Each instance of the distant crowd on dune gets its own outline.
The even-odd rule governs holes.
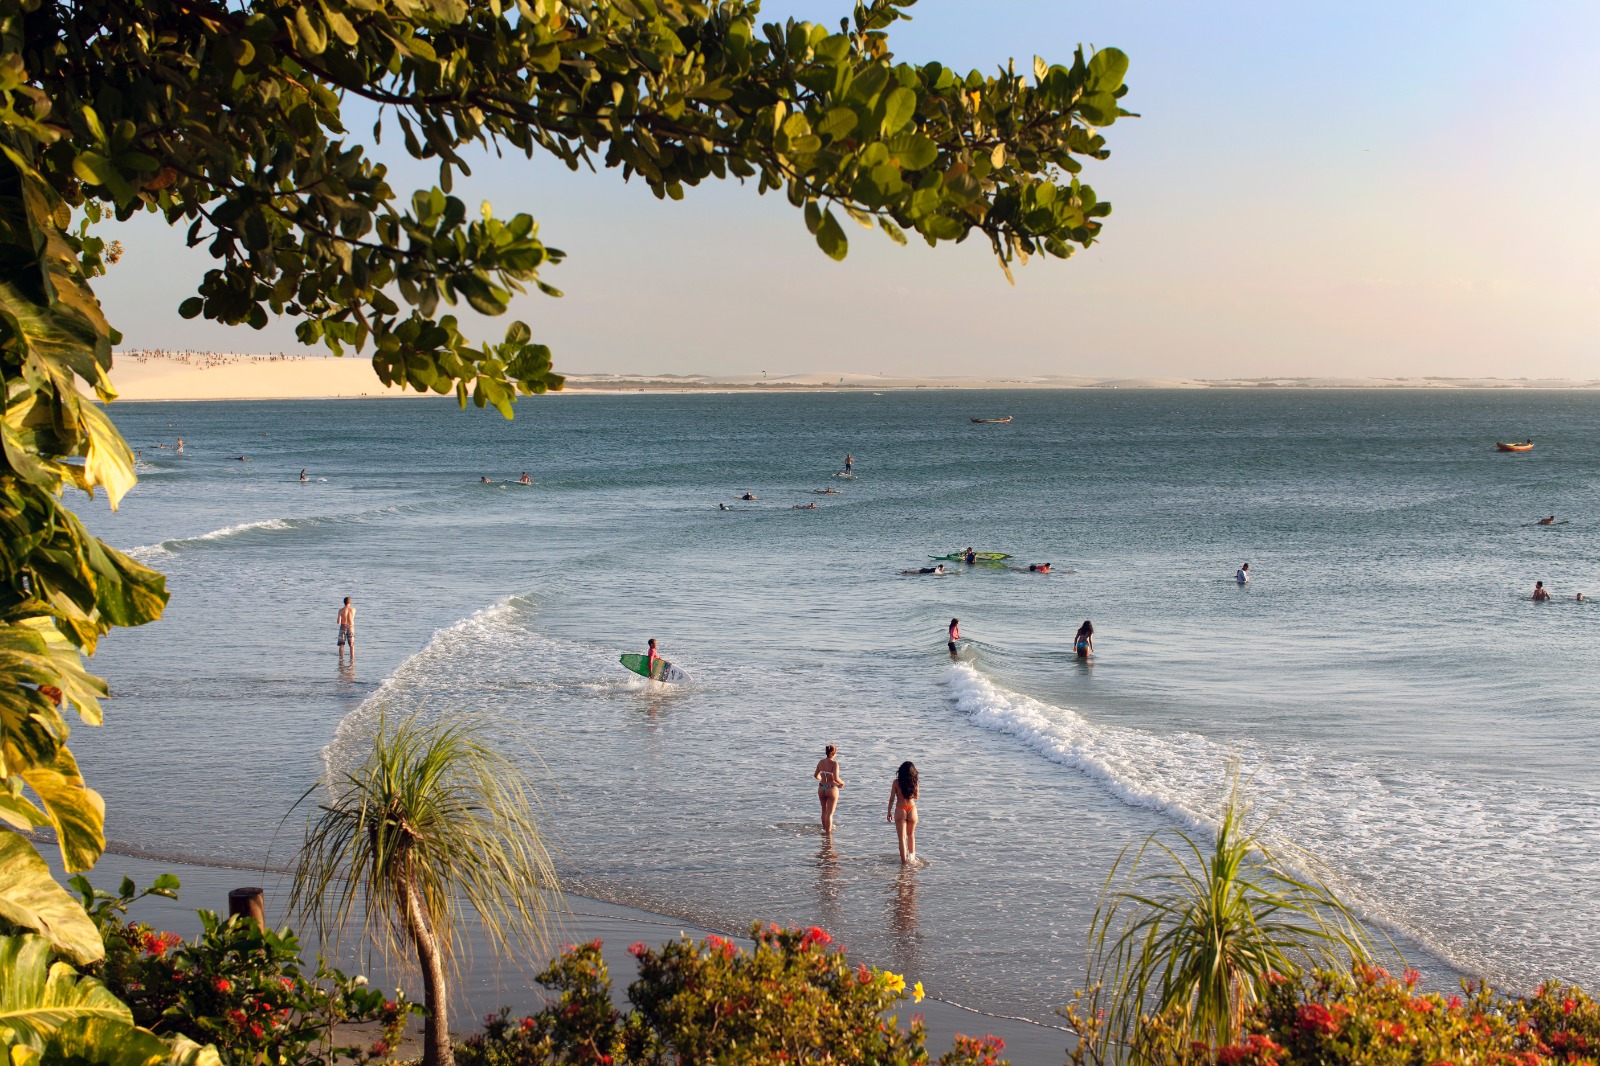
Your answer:
[[[138,349],[115,353],[115,359],[130,360],[137,364],[144,365],[155,362],[168,362],[179,363],[201,370],[233,365],[248,365],[278,362],[305,361],[312,357],[285,353],[251,354],[204,352],[191,350]]]

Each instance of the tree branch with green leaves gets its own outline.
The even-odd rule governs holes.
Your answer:
[[[102,313],[92,285],[114,257],[97,226],[154,211],[215,260],[181,314],[260,329],[276,317],[293,320],[302,343],[369,355],[384,384],[457,396],[510,417],[516,398],[563,387],[549,350],[521,320],[490,341],[469,338],[450,308],[500,316],[527,290],[558,296],[543,275],[564,253],[543,243],[532,214],[471,211],[452,188],[487,153],[553,156],[568,168],[615,168],[669,200],[710,179],[736,179],[788,199],[827,256],[845,257],[848,221],[936,245],[982,235],[1005,270],[1034,256],[1064,258],[1097,239],[1110,206],[1079,178],[1084,161],[1107,156],[1102,129],[1124,115],[1126,56],[1113,49],[986,74],[896,61],[887,36],[913,0],[862,0],[836,29],[799,21],[763,24],[754,0],[169,0],[0,0],[0,458],[0,818],[17,830],[52,829],[69,870],[88,869],[103,849],[103,804],[83,779],[69,749],[69,715],[99,725],[105,685],[81,665],[107,631],[156,619],[167,600],[162,577],[92,537],[62,501],[65,489],[104,490],[113,508],[135,481],[131,452],[99,405],[113,400],[112,347],[121,339]],[[394,187],[379,147],[397,128],[404,156],[439,165],[438,185],[406,193]],[[373,116],[370,139],[350,132],[347,112]]]

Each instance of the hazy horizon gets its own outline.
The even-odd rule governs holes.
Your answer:
[[[1600,27],[1600,9],[1573,2],[1463,9],[1432,2],[1396,9],[1369,2],[1308,11],[1247,2],[1207,11],[1172,2],[1066,11],[1045,2],[990,0],[981,18],[956,0],[923,0],[890,35],[897,57],[992,69],[1009,59],[1067,61],[1075,44],[1121,47],[1132,58],[1126,106],[1142,115],[1107,129],[1111,160],[1087,163],[1083,177],[1116,206],[1099,244],[1067,261],[1032,262],[1010,288],[981,240],[933,251],[854,230],[850,257],[841,265],[823,257],[786,201],[726,182],[691,189],[683,203],[656,202],[643,185],[624,186],[615,172],[571,174],[549,159],[483,159],[455,192],[470,205],[489,198],[500,216],[528,210],[569,260],[544,275],[566,298],[522,297],[513,306],[567,373],[854,374],[1228,378],[1397,376],[1591,378],[1600,364],[1600,267],[1592,253],[1600,228],[1589,192],[1600,180],[1595,98],[1600,76],[1584,53]],[[124,241],[128,256],[96,287],[126,347],[301,352],[288,319],[259,332],[180,319],[175,311],[211,261],[151,215],[106,230]],[[768,3],[763,14],[831,23],[850,11],[842,0]],[[437,173],[383,146],[396,190],[432,185]],[[496,337],[511,317],[482,323],[481,336]],[[348,125],[363,138],[369,126],[352,108]]]

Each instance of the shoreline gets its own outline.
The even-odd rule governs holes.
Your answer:
[[[1575,392],[1600,391],[1600,380],[1409,377],[1318,377],[1263,376],[1250,378],[1100,377],[1057,375],[1006,377],[911,377],[830,372],[786,375],[774,378],[741,375],[576,373],[568,375],[565,388],[549,395],[686,395],[1004,391],[1117,391],[1121,390],[1250,391]],[[443,395],[381,385],[368,360],[359,356],[258,355],[120,352],[112,374],[121,402],[261,401],[307,399],[454,399],[453,393]]]
[[[134,905],[129,916],[190,939],[199,931],[196,909],[226,911],[228,890],[248,884],[265,889],[269,925],[284,926],[288,867],[191,858],[176,861],[150,849],[119,842],[111,842],[89,879],[98,885],[110,885],[127,875],[144,888],[158,873],[176,873],[182,885],[178,901],[150,897]],[[749,946],[748,933],[711,928],[654,911],[564,891],[552,927],[551,956],[564,944],[600,939],[612,983],[613,1001],[622,1009],[627,1009],[626,989],[636,971],[636,961],[627,952],[627,945],[640,939],[656,945],[685,935],[698,939],[715,934]],[[956,1033],[1000,1036],[1006,1043],[1005,1055],[1016,1066],[1054,1066],[1064,1061],[1071,1034],[1054,1022],[982,1010],[940,997],[931,990],[920,1005],[907,1000],[896,1013],[907,1023],[914,1013],[925,1018],[928,1048],[935,1058],[950,1046]],[[466,945],[454,981],[452,1030],[464,1035],[477,1031],[480,1018],[506,1005],[515,1013],[536,1010],[549,999],[533,980],[543,966],[527,967],[495,955],[480,935],[469,912]],[[378,960],[342,949],[333,956],[341,969],[369,969],[376,984],[399,980],[414,984],[414,974],[383,970]],[[59,854],[48,839],[36,837],[56,877],[61,878]],[[310,928],[298,930],[308,960],[322,950]],[[1063,980],[1063,1004],[1066,996],[1071,980]]]

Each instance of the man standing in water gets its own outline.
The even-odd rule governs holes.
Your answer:
[[[1242,586],[1248,584],[1250,579],[1249,566],[1247,561],[1236,572],[1235,579],[1238,584]]]
[[[350,651],[350,659],[352,666],[354,659],[354,611],[350,597],[346,596],[342,607],[337,614],[339,658],[342,664],[344,646],[348,644]]]

